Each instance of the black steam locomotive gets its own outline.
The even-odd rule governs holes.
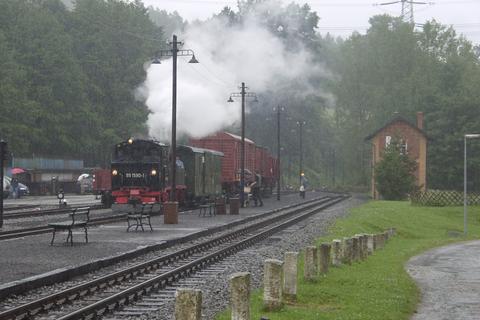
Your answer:
[[[154,203],[167,201],[171,190],[169,182],[169,146],[153,140],[132,139],[116,144],[111,164],[111,196],[116,204],[125,204],[134,202],[147,203]],[[218,196],[222,193],[220,177],[222,153],[215,151],[187,146],[178,146],[176,151],[178,159],[176,161],[176,198],[181,205],[199,203],[204,199]]]

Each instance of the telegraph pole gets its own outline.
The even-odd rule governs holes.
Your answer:
[[[241,206],[243,209],[244,205],[244,198],[245,176],[245,99],[246,89],[245,84],[243,81],[241,84],[241,141],[241,171],[240,196]]]
[[[277,200],[280,201],[280,192],[281,172],[281,162],[280,158],[281,154],[280,131],[281,119],[281,110],[283,110],[283,107],[278,106],[277,109]]]
[[[227,102],[234,102],[233,97],[241,97],[241,158],[240,156],[241,162],[240,185],[240,199],[241,207],[244,208],[244,198],[245,176],[245,109],[246,97],[254,97],[253,102],[258,102],[256,94],[252,92],[246,92],[247,87],[243,81],[240,88],[241,89],[240,93],[231,93],[230,97]]]
[[[302,184],[303,163],[303,126],[307,123],[304,121],[297,121],[297,125],[299,125],[299,135],[300,153],[300,170],[299,174],[300,178],[300,184]]]

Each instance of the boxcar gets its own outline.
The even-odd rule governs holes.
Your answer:
[[[195,147],[204,148],[221,152],[224,154],[221,165],[221,180],[223,189],[230,194],[237,193],[240,179],[241,167],[241,137],[227,132],[220,132],[213,135],[200,139],[191,139],[190,144]],[[245,177],[246,183],[253,181],[255,168],[255,145],[253,141],[246,138],[245,141]]]
[[[204,148],[220,151],[225,155],[222,161],[222,172],[221,179],[224,190],[228,193],[236,193],[239,185],[241,169],[241,137],[227,132],[220,132],[213,135],[200,139],[191,139],[190,143],[194,146]],[[276,183],[277,166],[277,162],[276,158],[269,154],[266,148],[257,146],[252,140],[245,138],[245,181],[247,184],[255,179],[255,175],[260,175],[261,187],[264,194],[271,193]]]

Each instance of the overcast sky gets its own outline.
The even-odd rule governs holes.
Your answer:
[[[318,31],[323,34],[329,32],[334,35],[347,36],[355,30],[364,33],[368,25],[368,19],[374,15],[381,14],[400,15],[401,9],[401,3],[384,6],[377,5],[383,2],[393,2],[394,0],[377,1],[361,0],[314,0],[310,1],[293,1],[301,4],[307,2],[320,18]],[[476,44],[480,44],[480,0],[440,0],[430,1],[426,0],[427,4],[419,4],[414,6],[414,18],[416,23],[422,23],[433,18],[443,24],[453,25],[457,32],[464,34],[467,38]],[[178,11],[181,16],[187,20],[204,19],[219,11],[225,6],[236,8],[236,0],[219,1],[215,0],[142,0],[145,4],[169,11]],[[413,0],[419,2],[423,0]],[[282,1],[288,3],[292,1]]]

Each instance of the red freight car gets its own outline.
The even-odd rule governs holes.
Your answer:
[[[224,156],[222,160],[222,170],[221,179],[223,189],[228,193],[232,193],[236,192],[239,185],[241,169],[241,137],[227,132],[220,132],[213,135],[200,139],[191,139],[190,144],[196,147],[214,150],[222,152]],[[245,177],[246,183],[253,181],[255,169],[255,145],[252,140],[245,138]]]
[[[93,173],[93,193],[96,195],[100,195],[104,193],[105,192],[110,192],[111,188],[111,173],[110,169],[96,169]]]
[[[240,179],[241,167],[241,137],[227,132],[220,132],[213,135],[200,139],[191,139],[190,143],[192,146],[214,150],[222,152],[225,156],[222,160],[222,172],[221,176],[222,186],[227,193],[234,193],[238,187]],[[276,159],[269,154],[265,148],[257,146],[252,140],[245,138],[245,176],[246,184],[254,180],[254,173],[259,174],[262,178],[262,188],[266,191],[271,191],[275,185],[276,169]]]

